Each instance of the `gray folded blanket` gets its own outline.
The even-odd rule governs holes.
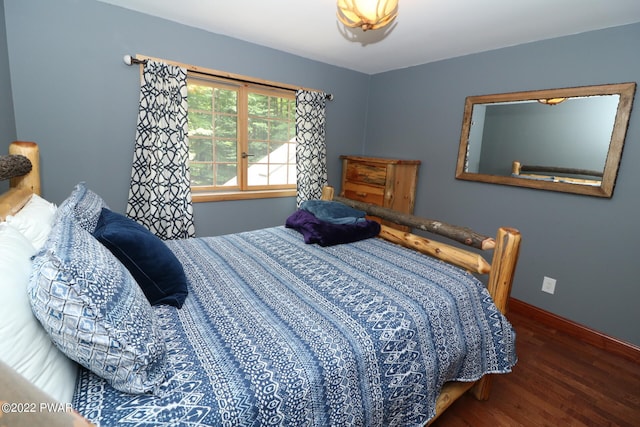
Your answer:
[[[301,203],[300,209],[311,213],[318,219],[335,224],[353,224],[353,223],[365,221],[366,212],[352,208],[340,202],[321,200],[308,200]]]

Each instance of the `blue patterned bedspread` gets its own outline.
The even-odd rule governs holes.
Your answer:
[[[434,416],[435,400],[442,385],[449,380],[474,381],[486,373],[507,373],[516,361],[513,328],[497,310],[483,285],[468,273],[377,238],[325,248],[304,243],[300,234],[283,226],[232,235],[166,242],[183,263],[190,284],[189,295],[181,311],[164,305],[155,308],[164,329],[172,374],[161,396],[130,395],[116,391],[98,377],[84,370],[80,376],[73,404],[80,413],[101,426],[259,426],[272,425],[303,426],[421,426]]]

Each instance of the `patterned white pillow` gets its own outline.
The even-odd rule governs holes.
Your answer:
[[[27,293],[32,264],[31,258],[36,250],[24,235],[6,223],[0,223],[0,314],[0,359],[32,383],[57,401],[65,403],[70,403],[75,389],[78,365],[55,347],[50,338],[32,313]]]
[[[69,215],[58,215],[51,231],[49,239],[41,252],[35,256],[29,288],[30,301],[34,313],[54,342],[66,355],[105,379],[116,389],[130,393],[155,393],[166,378],[164,341],[153,311],[144,294],[126,268],[103,246]]]
[[[95,230],[103,207],[104,209],[109,207],[100,196],[91,190],[87,188],[85,182],[80,182],[74,188],[69,196],[60,205],[58,209],[58,216],[72,215],[81,227],[91,233]]]

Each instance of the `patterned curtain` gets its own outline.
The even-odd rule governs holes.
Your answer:
[[[296,135],[297,139],[296,150],[297,178],[297,205],[299,206],[303,201],[321,199],[322,189],[327,183],[326,149],[325,134],[325,112],[326,94],[321,92],[298,90],[296,94]]]
[[[195,234],[190,187],[190,176],[188,164],[187,87],[186,81],[187,73],[185,69],[154,61],[148,61],[144,66],[131,181],[128,204],[126,212],[128,216],[146,227],[162,239],[192,238]]]

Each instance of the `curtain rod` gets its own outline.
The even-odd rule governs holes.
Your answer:
[[[251,83],[281,89],[294,91],[301,89],[316,92],[323,92],[319,90],[304,88],[281,84],[277,84],[264,80],[252,78],[245,76],[213,70],[166,60],[138,55],[136,56],[124,55],[123,60],[126,65],[141,64],[146,64],[148,60],[155,60],[168,63],[186,68],[188,71],[200,74],[217,77],[225,78],[245,83]],[[326,94],[325,99],[332,101],[334,98],[333,94]]]

